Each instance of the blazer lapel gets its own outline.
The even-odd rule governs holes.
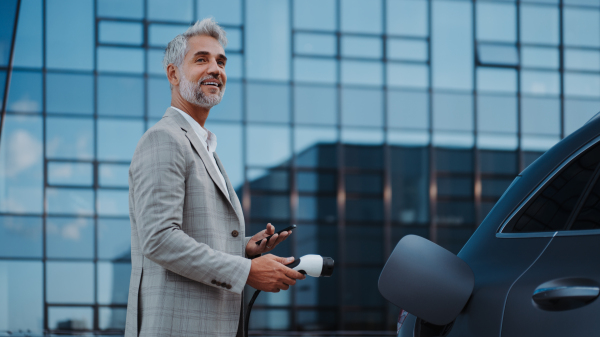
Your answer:
[[[172,117],[179,125],[185,133],[188,139],[200,157],[205,167],[214,183],[215,183],[226,198],[228,199],[226,191],[225,186],[222,186],[222,183],[215,168],[210,159],[209,154],[207,149],[203,147],[201,142],[193,130],[191,126],[179,112],[171,108],[168,108],[166,114],[165,112],[165,117]]]
[[[214,152],[214,157],[221,172],[225,180],[227,185],[230,198],[230,202],[231,202],[238,216],[241,220],[242,224],[244,223],[243,221],[244,217],[243,214],[243,210],[239,202],[239,200],[227,175],[222,163],[219,158],[216,152]]]

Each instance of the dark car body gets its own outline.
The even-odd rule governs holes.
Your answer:
[[[600,336],[600,301],[594,296],[594,290],[600,286],[600,178],[600,119],[597,115],[584,126],[558,143],[523,171],[510,186],[459,253],[458,257],[467,263],[473,272],[475,281],[471,295],[462,311],[446,329],[444,336]],[[436,336],[419,327],[425,323],[410,314],[399,332],[399,336]],[[572,292],[573,296],[560,297],[560,291]],[[550,294],[547,300],[539,298]]]

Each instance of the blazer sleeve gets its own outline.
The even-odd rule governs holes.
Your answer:
[[[184,148],[185,144],[165,129],[150,130],[142,137],[134,155],[130,169],[133,200],[132,211],[136,219],[136,224],[141,251],[144,256],[165,268],[190,279],[221,289],[241,294],[250,271],[251,261],[241,256],[236,256],[212,249],[207,244],[198,242],[181,229],[185,193],[186,161]],[[211,280],[232,285],[229,289],[212,284]]]

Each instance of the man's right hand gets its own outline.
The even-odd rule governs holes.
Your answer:
[[[258,290],[269,292],[277,292],[289,289],[289,286],[295,284],[297,279],[304,279],[306,276],[285,266],[295,261],[293,257],[287,258],[279,257],[269,254],[253,259],[251,262],[251,269],[247,280],[247,284]]]

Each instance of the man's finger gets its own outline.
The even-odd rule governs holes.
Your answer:
[[[266,232],[264,232],[268,235],[271,235],[275,233],[275,227],[270,223],[268,223],[266,228]]]

